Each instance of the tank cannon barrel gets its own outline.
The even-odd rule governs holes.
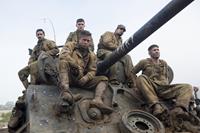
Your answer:
[[[163,25],[173,17],[187,6],[192,2],[195,0],[173,0],[170,2],[153,17],[137,31],[127,40],[119,47],[114,51],[112,53],[109,57],[102,61],[97,64],[97,73],[102,72],[103,72],[106,70],[121,58],[124,56],[138,45]]]

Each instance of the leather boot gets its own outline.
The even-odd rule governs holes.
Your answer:
[[[153,113],[151,113],[155,116],[157,116],[163,113],[164,113],[165,109],[160,105],[162,104],[157,103],[153,105]]]
[[[170,113],[171,113],[174,118],[180,118],[184,120],[190,120],[191,118],[188,112],[186,110],[185,111],[183,107],[174,107],[176,108],[172,109]]]
[[[22,121],[23,112],[17,108],[15,106],[12,111],[12,113],[10,119],[8,123],[8,128],[14,129],[18,127],[19,127],[19,126]]]
[[[97,86],[96,88],[95,97],[91,102],[91,106],[98,108],[103,112],[101,113],[108,114],[109,114],[113,112],[113,109],[105,104],[103,103],[102,98],[103,95],[105,90],[106,90],[107,86],[108,85],[104,82],[100,82]]]

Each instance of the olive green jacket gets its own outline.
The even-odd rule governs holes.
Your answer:
[[[38,41],[37,45],[34,47],[31,55],[29,59],[28,65],[29,64],[37,60],[39,56],[42,51],[46,52],[50,55],[54,57],[59,53],[59,50],[56,45],[54,41],[46,39],[45,39],[41,41]]]
[[[97,67],[96,66],[96,60],[97,62],[96,56],[90,49],[89,52],[87,56],[83,58],[83,57],[79,51],[79,49],[77,47],[77,43],[75,42],[68,42],[68,44],[67,42],[61,51],[59,56],[59,60],[63,60],[70,63],[71,64],[78,66],[79,70],[83,76],[87,76],[87,77],[90,81],[96,74]]]
[[[79,35],[80,31],[76,30],[78,31],[70,32],[65,43],[66,44],[68,42],[74,41],[74,42],[78,43],[79,37]],[[91,44],[90,49],[92,51],[94,51],[94,43],[92,37],[91,39],[91,43],[90,46]]]
[[[99,41],[97,53],[97,57],[100,58],[102,58],[100,57],[105,55],[103,54],[110,53],[112,51],[113,51],[121,45],[122,45],[122,39],[121,37],[117,38],[113,32],[105,32],[101,37]]]
[[[138,72],[142,71],[142,74],[146,75],[148,78],[157,83],[161,85],[165,85],[169,84],[168,75],[168,66],[166,62],[166,61],[159,59],[159,62],[161,63],[157,64],[153,63],[153,61],[149,58],[145,59],[144,59],[139,62],[133,69],[133,74],[137,74]]]

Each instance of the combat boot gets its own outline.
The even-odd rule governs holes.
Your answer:
[[[172,112],[170,112],[173,118],[181,118],[181,119],[190,121],[191,117],[190,117],[188,112],[186,110],[185,111],[183,107],[175,107],[175,108],[170,111]]]
[[[97,86],[96,88],[95,97],[91,102],[90,105],[93,107],[99,108],[100,109],[102,113],[107,114],[109,114],[113,112],[113,109],[105,104],[103,103],[102,98],[104,92],[107,87],[107,84],[104,82],[100,82]]]
[[[161,106],[161,104],[157,103],[153,105],[153,110],[152,114],[155,116],[159,116],[160,114],[164,113],[165,110],[164,107]]]
[[[10,119],[8,123],[8,128],[13,129],[15,129],[19,127],[22,122],[23,112],[15,107],[14,107],[12,111],[12,113]]]

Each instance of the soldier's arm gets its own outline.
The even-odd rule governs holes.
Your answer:
[[[52,56],[56,56],[59,52],[58,46],[57,48],[55,41],[54,43],[54,41],[50,41],[47,45],[49,50],[48,49],[47,53]]]
[[[112,33],[107,32],[105,33],[101,36],[102,38],[102,43],[103,47],[109,50],[114,50],[118,47],[117,44],[114,43],[114,39]]]
[[[67,42],[71,42],[73,37],[73,32],[70,32],[66,40],[65,45]]]
[[[134,66],[132,72],[135,76],[136,74],[144,69],[144,62],[146,61],[142,60],[140,61],[139,62],[139,63]]]
[[[88,73],[85,75],[88,79],[89,80],[93,79],[96,74],[97,66],[96,67],[97,60],[96,56],[93,52],[90,57],[90,61],[88,67]]]
[[[63,60],[68,62],[72,64],[76,64],[74,60],[71,55],[72,55],[73,50],[75,45],[73,42],[69,42],[65,44],[61,51],[59,56],[59,60]]]

